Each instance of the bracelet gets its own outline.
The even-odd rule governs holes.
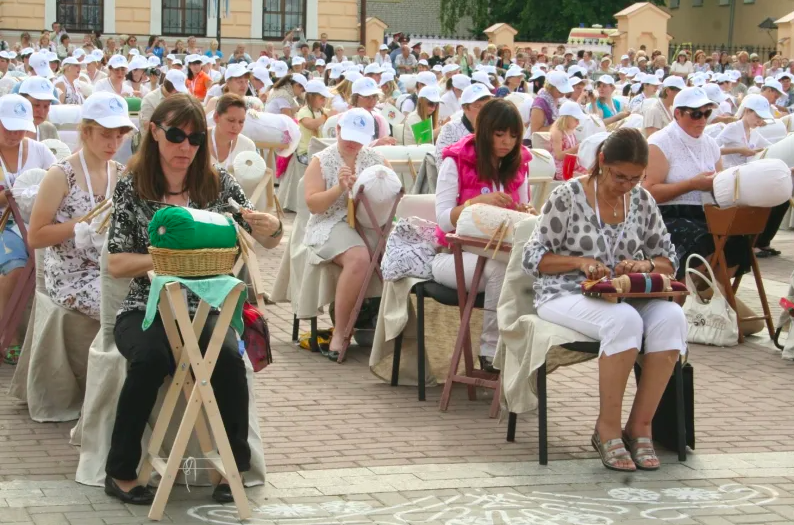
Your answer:
[[[279,225],[277,229],[274,233],[269,236],[272,238],[278,238],[283,232],[283,224],[280,218],[279,221]]]
[[[649,273],[653,273],[655,272],[656,266],[653,260],[654,259],[648,259],[649,263],[650,261],[651,269]]]

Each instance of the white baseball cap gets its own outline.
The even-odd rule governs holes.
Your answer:
[[[702,87],[689,87],[684,89],[676,95],[673,104],[673,109],[682,108],[692,108],[694,109],[714,105]]]
[[[134,56],[138,56],[140,55],[140,51],[139,50],[135,48],[131,48],[128,53],[129,55]]]
[[[418,65],[429,66],[429,64],[427,60],[425,59],[421,59],[418,61]]]
[[[718,83],[730,82],[731,80],[728,74],[720,73],[713,76],[713,79],[715,83],[720,84]]]
[[[37,77],[29,77],[22,81],[19,90],[19,94],[30,96],[38,100],[46,100],[55,101],[57,100],[53,93],[54,89],[53,83],[48,79],[36,76]]]
[[[764,79],[763,76],[759,75],[758,75],[754,77],[754,83],[757,84],[762,84],[764,83]]]
[[[782,85],[779,81],[771,77],[767,77],[764,82],[763,87],[767,88],[771,88],[777,90],[781,95],[785,95]]]
[[[332,94],[321,80],[311,80],[306,83],[305,89],[307,93],[314,93],[319,94],[327,98],[331,98]]]
[[[348,82],[354,83],[360,79],[364,77],[358,70],[354,69],[349,69],[351,70],[343,71],[342,75]]]
[[[743,109],[751,109],[760,117],[765,120],[770,120],[774,118],[771,112],[770,104],[766,98],[758,94],[751,94],[753,95],[748,95],[744,98],[738,111],[737,112],[737,117],[741,117],[743,114]]]
[[[416,82],[422,84],[426,86],[433,86],[437,85],[438,81],[436,75],[430,72],[426,71],[425,72],[421,72],[417,74],[416,78]]]
[[[391,71],[387,71],[382,74],[379,84],[380,88],[381,87],[387,83],[390,82],[394,81],[394,73],[390,72]]]
[[[6,130],[13,131],[25,131],[34,132],[36,131],[31,103],[22,96],[15,94],[9,94],[4,96],[0,97],[0,122]]]
[[[120,55],[113,55],[108,61],[108,67],[115,69],[122,68],[127,69],[129,68],[129,64],[124,56]]]
[[[149,62],[145,57],[139,55],[135,55],[129,63],[129,70],[147,69],[150,67]]]
[[[232,78],[242,77],[248,73],[246,66],[240,63],[236,63],[228,66],[225,73],[225,82]],[[286,67],[286,64],[283,65]]]
[[[256,63],[266,66],[268,66],[269,65],[271,61],[269,57],[263,55],[257,58]]]
[[[655,75],[660,81],[665,78],[665,73],[664,69],[658,69],[655,71]]]
[[[607,85],[614,85],[615,83],[614,78],[610,75],[601,75],[597,80],[596,82],[599,83]]]
[[[165,76],[165,80],[168,80],[174,87],[178,92],[183,93],[188,93],[188,89],[186,85],[187,76],[182,71],[175,69],[170,69]]]
[[[441,99],[438,87],[436,86],[424,86],[419,92],[418,97],[426,99],[437,104],[441,102]]]
[[[635,66],[628,68],[628,71],[626,72],[626,76],[631,78],[638,75],[640,72],[639,68]]]
[[[210,64],[215,64],[216,62],[216,57],[212,57],[204,55],[201,55],[200,57],[203,65]]]
[[[651,85],[658,86],[662,84],[659,78],[655,75],[649,74],[647,74],[642,77],[641,83]]]
[[[190,54],[185,57],[184,61],[186,64],[190,64],[196,62],[202,62],[202,59],[200,55],[194,54]]]
[[[523,70],[519,67],[512,67],[508,69],[508,70],[505,74],[505,78],[519,77],[523,77],[525,75],[524,74]]]
[[[123,127],[129,127],[137,129],[129,118],[128,105],[126,100],[115,93],[103,92],[95,92],[86,99],[82,107],[82,118],[92,120],[104,127],[111,129]]]
[[[49,61],[46,53],[33,53],[29,59],[29,65],[34,70],[36,75],[45,78],[52,78],[54,75],[49,65]]]
[[[460,66],[457,64],[447,64],[442,67],[442,73],[445,75],[451,72],[457,71],[460,70]]]
[[[579,84],[585,82],[582,78],[576,77],[571,77],[569,80],[571,87],[574,87]]]
[[[182,65],[182,61],[179,59],[173,59],[171,63],[171,66],[180,66],[181,69]]]
[[[464,90],[471,85],[471,80],[468,76],[461,74],[456,74],[451,77],[453,87],[460,90]]]
[[[735,82],[741,78],[741,72],[737,70],[728,70],[726,73],[730,78],[732,82]]]
[[[297,56],[292,58],[291,63],[292,66],[296,66],[304,64],[306,62],[304,58],[299,56]]]
[[[777,80],[782,81],[784,78],[788,78],[790,80],[794,80],[794,75],[788,72],[784,71],[784,72],[779,73],[776,78]]]
[[[482,98],[490,98],[494,96],[492,94],[483,84],[475,83],[464,89],[461,98],[461,104],[471,104]]]
[[[708,97],[713,103],[718,104],[724,102],[727,98],[726,94],[722,90],[717,84],[706,84],[703,89]]]
[[[382,74],[383,72],[382,68],[376,63],[371,63],[365,67],[364,72],[365,75],[372,74]]]
[[[436,64],[430,69],[433,71],[437,73],[443,73],[443,68],[440,64]]]
[[[326,61],[323,59],[319,58],[315,60],[315,67],[325,67],[326,65]]]
[[[249,71],[253,71],[254,67],[258,66],[256,62],[253,62],[246,65],[246,69]]]
[[[88,54],[83,61],[83,64],[98,63],[101,59],[98,58],[92,54]]]
[[[104,58],[104,54],[103,51],[99,49],[94,49],[90,54],[94,56],[100,60],[100,61]],[[79,50],[77,49],[76,49],[74,54]]]
[[[625,60],[630,60],[630,57],[629,56],[624,54],[625,55],[622,55],[620,60],[622,61]]]
[[[332,79],[336,79],[340,78],[342,74],[344,69],[342,65],[337,63],[334,63],[329,67],[330,71],[329,78]]]
[[[49,62],[60,62],[60,59],[56,53],[52,52],[47,52],[47,57]]]
[[[341,117],[338,121],[338,125],[340,128],[340,135],[343,140],[357,142],[362,145],[365,146],[372,142],[375,131],[374,126],[374,119],[370,112],[361,108],[353,108],[343,113]]]
[[[546,81],[562,93],[565,94],[573,92],[573,88],[569,80],[568,76],[564,73],[556,71],[552,71],[546,75]]]
[[[559,116],[570,116],[575,118],[579,120],[583,120],[586,116],[583,111],[580,105],[576,102],[568,100],[561,105],[559,109]]]
[[[262,64],[257,64],[252,71],[253,76],[264,84],[264,88],[270,87],[273,83],[270,77],[269,72],[266,67],[261,65]]]
[[[166,57],[167,60],[172,60],[176,59],[176,56],[173,54],[167,54]]]
[[[379,50],[381,51],[383,50],[387,50],[389,49],[388,45],[384,44],[382,44],[379,46]]]
[[[305,76],[299,73],[293,73],[292,76],[292,81],[298,83],[298,84],[305,89],[306,85],[308,81]]]
[[[565,66],[561,64],[560,64],[554,67],[555,72],[556,71],[566,72],[565,71]]]
[[[685,81],[680,77],[675,75],[672,75],[665,79],[663,83],[662,82],[663,87],[670,88],[674,88],[680,90],[686,89]]]
[[[285,62],[281,61],[276,61],[271,63],[271,70],[274,74],[276,78],[282,78],[288,74],[289,70],[289,66]]]
[[[0,51],[0,58],[2,58],[10,60],[14,59],[16,55],[14,52],[8,51]]]
[[[573,77],[576,73],[578,73],[584,76],[587,75],[587,70],[577,65],[572,65],[568,70],[568,75],[569,77]]]
[[[367,77],[362,77],[354,82],[352,86],[352,93],[357,95],[366,97],[381,94],[381,91],[374,79]]]
[[[699,73],[697,73],[691,78],[691,82],[693,86],[698,87],[703,87],[706,83],[706,78],[703,74]]]
[[[478,82],[484,85],[490,89],[494,89],[494,87],[491,83],[487,73],[484,71],[477,71],[472,74],[471,80]]]
[[[27,55],[31,55],[35,53],[35,49],[31,47],[29,47],[21,50],[20,55],[21,56],[23,57]]]
[[[161,64],[160,58],[156,56],[149,56],[148,59],[149,66],[155,68],[160,66]]]
[[[532,68],[532,73],[529,79],[531,81],[546,76],[546,72],[543,69],[539,68]]]
[[[80,66],[80,63],[76,58],[72,57],[68,57],[63,60],[62,65],[62,66],[71,65],[75,65]]]

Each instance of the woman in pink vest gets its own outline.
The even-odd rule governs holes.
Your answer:
[[[479,113],[474,134],[467,136],[444,150],[438,176],[435,207],[438,226],[439,242],[445,246],[444,235],[454,231],[461,212],[468,205],[480,203],[527,212],[535,213],[529,204],[528,165],[532,155],[521,143],[523,123],[516,106],[502,99],[494,99],[487,103]],[[504,263],[488,259],[478,291],[485,292],[483,326],[480,344],[480,357],[482,368],[491,371],[498,335],[496,311],[506,267]],[[434,281],[450,288],[457,288],[453,255],[448,250],[435,256],[432,267]],[[471,253],[464,253],[463,258],[466,281],[471,282],[478,256]]]

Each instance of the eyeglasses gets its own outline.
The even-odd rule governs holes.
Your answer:
[[[179,128],[174,126],[168,127],[163,126],[160,124],[156,124],[158,128],[164,131],[166,139],[171,143],[180,144],[184,142],[187,138],[191,146],[201,146],[205,141],[206,137],[206,133],[202,132],[196,132],[189,135]]]
[[[615,173],[612,169],[605,168],[604,171],[609,175],[613,175],[616,182],[623,184],[629,184],[633,186],[637,185],[643,179],[644,175],[639,175],[641,176],[631,178],[624,175]]]
[[[707,119],[710,117],[713,111],[712,109],[702,110],[694,110],[688,109],[683,111],[684,113],[689,115],[692,120],[699,120],[705,117]]]

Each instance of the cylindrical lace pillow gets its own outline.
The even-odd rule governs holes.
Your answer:
[[[46,170],[37,168],[33,168],[25,171],[18,176],[14,182],[12,190],[13,195],[22,216],[26,222],[30,220],[30,216],[40,185],[46,174]]]
[[[248,109],[242,134],[255,142],[262,142],[282,145],[283,149],[276,150],[277,155],[283,157],[290,157],[299,144],[301,135],[298,124],[288,116],[284,115],[261,112]]]
[[[357,178],[352,189],[354,196],[358,194],[359,189],[363,187],[364,193],[375,215],[379,225],[383,225],[389,220],[392,207],[395,199],[402,188],[402,182],[394,171],[384,166],[377,165],[364,169]],[[359,204],[356,214],[357,220],[365,227],[375,227],[363,205]]]
[[[555,164],[551,153],[546,150],[531,148],[532,159],[530,159],[528,176],[532,179],[543,178],[553,179],[555,172]]]
[[[461,210],[456,227],[456,233],[462,236],[486,239],[492,239],[503,222],[507,222],[507,230],[503,239],[503,243],[512,243],[514,229],[514,225],[529,216],[525,213],[486,204],[473,204]]]
[[[749,142],[755,144],[766,144],[764,143],[775,144],[787,137],[788,132],[786,124],[781,120],[776,120],[772,123],[756,128],[751,132]]]
[[[247,197],[251,199],[257,186],[265,176],[267,167],[264,159],[255,152],[242,152],[235,157],[232,165],[234,172],[234,176],[240,185]],[[252,204],[259,210],[264,210],[267,206],[266,202],[267,192],[263,190],[257,202]]]
[[[46,146],[55,156],[57,161],[60,162],[64,160],[67,157],[71,155],[71,151],[68,145],[60,140],[56,139],[47,139],[42,141],[42,144]]]
[[[176,250],[215,249],[222,248],[235,248],[237,241],[237,234],[234,222],[228,217],[217,213],[176,206],[159,209],[154,215],[148,227],[148,231],[151,245],[157,248]]]
[[[777,159],[781,160],[790,168],[794,168],[794,132],[782,140],[769,146],[763,151],[754,157],[755,160],[766,159]]]
[[[588,170],[591,170],[595,163],[596,157],[596,152],[600,144],[604,142],[610,135],[610,132],[599,132],[583,140],[579,146],[578,155],[579,162],[581,166]]]
[[[574,132],[578,142],[581,143],[584,139],[597,133],[607,131],[606,125],[603,122],[603,120],[596,116],[592,115],[587,115],[586,118],[582,119]],[[535,146],[534,141],[532,146]]]
[[[57,126],[63,124],[78,124],[81,122],[82,114],[82,106],[76,105],[59,104],[51,106],[48,115],[48,120]]]
[[[615,293],[624,294],[628,293],[639,294],[686,291],[686,286],[682,283],[673,280],[668,276],[657,273],[632,273],[619,276],[612,279],[594,280],[587,280],[581,283],[582,292],[586,295],[590,295],[597,296],[604,293]]]
[[[721,207],[725,208],[737,206],[774,207],[789,200],[792,195],[792,178],[790,170],[782,160],[776,159],[765,159],[754,161],[724,170],[716,175],[713,185],[713,193],[717,203]]]

